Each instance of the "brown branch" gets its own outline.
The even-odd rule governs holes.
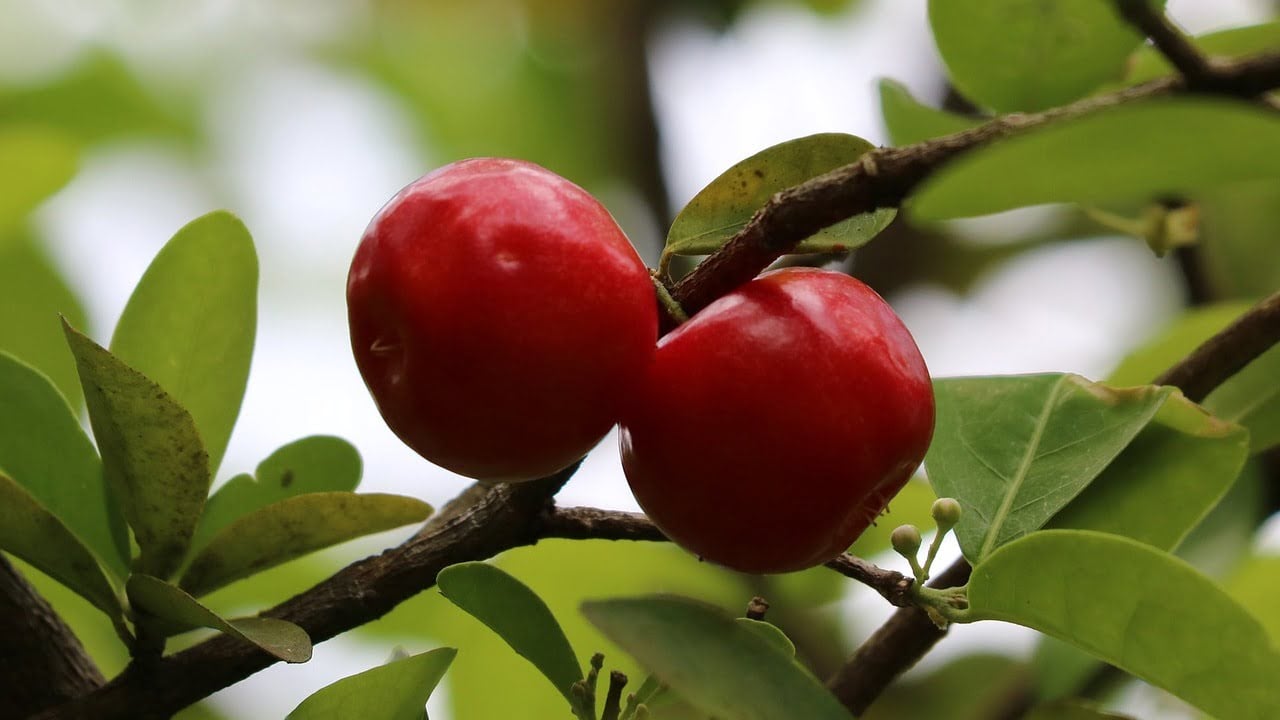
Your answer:
[[[825,566],[874,589],[891,604],[900,608],[913,607],[910,590],[915,580],[898,572],[884,569],[848,553],[844,554],[826,563]]]
[[[1223,382],[1280,341],[1280,292],[1276,292],[1256,305],[1223,330],[1200,346],[1190,355],[1158,377],[1153,384],[1177,386],[1191,400],[1199,402]]]
[[[1201,90],[1211,88],[1216,80],[1216,73],[1210,60],[1195,46],[1190,37],[1183,32],[1159,6],[1150,0],[1116,0],[1117,9],[1122,18],[1150,38],[1154,46],[1161,52],[1186,80],[1187,87],[1192,90]]]
[[[589,519],[600,533],[616,527],[606,518],[564,516],[546,511],[554,495],[575,468],[542,480],[513,486],[474,486],[447,506],[409,541],[380,555],[356,563],[262,615],[296,622],[317,643],[380,617],[402,601],[433,585],[438,571],[457,562],[489,558],[505,550],[552,536],[567,537]],[[872,151],[856,163],[776,195],[723,250],[710,257],[675,287],[676,298],[692,312],[749,279],[799,241],[823,227],[876,207],[896,206],[928,175],[957,155],[1031,127],[1116,105],[1186,89],[1181,78],[1167,78],[1034,115],[1008,115],[971,130],[908,147]],[[222,635],[143,667],[134,665],[100,689],[35,717],[45,720],[84,720],[164,717],[275,662],[273,658],[253,647]],[[1218,91],[1252,95],[1280,85],[1280,53],[1254,57],[1215,67]],[[915,638],[920,650],[883,651],[903,659],[884,665],[905,668],[928,649]],[[915,631],[908,629],[898,644],[907,649]],[[642,530],[623,522],[617,529]]]
[[[889,684],[926,654],[947,632],[941,629],[919,607],[903,607],[898,610],[860,646],[840,670],[827,681],[827,688],[856,716],[861,715]],[[967,583],[970,571],[969,565],[962,559],[927,584],[937,588],[956,587]]]
[[[48,603],[4,556],[0,554],[0,704],[6,714],[22,717],[54,706],[93,691],[104,683],[104,678],[79,641]]]
[[[899,610],[864,643],[835,675],[828,680],[828,686],[855,715],[861,714],[897,676],[911,667],[946,633],[936,627],[920,609],[912,607]],[[1157,378],[1155,384],[1178,386],[1188,398],[1198,401],[1240,369],[1280,342],[1280,291],[1259,303]],[[941,587],[957,586],[966,583],[972,566],[962,558],[946,569],[932,586]]]
[[[546,512],[541,523],[541,538],[630,540],[643,541],[666,541],[667,537],[644,514],[603,510],[589,507],[560,508],[555,506]]]
[[[404,544],[351,565],[303,593],[261,614],[299,624],[318,643],[382,616],[403,601],[432,586],[440,569],[459,562],[486,559],[508,549],[537,542],[540,520],[553,497],[577,466],[545,479],[516,485],[475,486],[447,505],[420,532]],[[179,710],[276,662],[275,658],[250,645],[222,635],[144,666],[135,663],[102,688],[34,717],[44,720],[145,720],[169,717]]]
[[[736,236],[677,283],[671,294],[690,315],[752,278],[805,238],[834,223],[878,208],[899,206],[909,193],[944,164],[965,152],[1054,121],[1077,117],[1122,104],[1187,90],[1185,81],[1175,75],[1039,113],[1006,115],[965,131],[900,148],[881,148],[868,153],[855,162],[774,195]],[[1280,86],[1280,53],[1269,53],[1214,66],[1213,83],[1199,91],[1248,97]]]

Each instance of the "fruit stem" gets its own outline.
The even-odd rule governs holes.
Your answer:
[[[680,304],[672,295],[669,289],[660,277],[660,271],[651,271],[650,276],[660,305],[676,326],[688,321],[689,317]]]

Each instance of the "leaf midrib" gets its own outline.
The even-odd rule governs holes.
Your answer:
[[[1029,474],[1030,467],[1036,456],[1051,414],[1063,387],[1069,376],[1064,375],[1054,385],[1043,407],[1018,468],[1010,480],[1009,491],[1005,493],[1000,506],[992,518],[978,555],[978,560],[983,559],[993,550],[1001,529],[1012,508],[1014,502]]]

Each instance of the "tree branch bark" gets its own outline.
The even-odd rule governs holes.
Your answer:
[[[79,641],[48,603],[4,556],[0,554],[0,704],[6,714],[23,717],[89,693],[102,685],[104,678]]]

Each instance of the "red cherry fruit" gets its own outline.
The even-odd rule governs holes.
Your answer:
[[[616,421],[623,390],[633,384],[652,357],[657,333],[656,305],[648,271],[607,210],[584,190],[538,165],[509,159],[471,159],[448,165],[414,182],[393,198],[371,222],[356,251],[347,283],[350,332],[356,363],[385,421],[402,440],[429,461],[466,476],[487,481],[520,481],[555,473],[586,453]]]
[[[788,269],[766,273],[711,304],[660,341],[653,362],[623,416],[621,443],[624,470],[638,503],[670,539],[701,558],[744,572],[779,573],[815,566],[844,552],[881,512],[922,461],[932,435],[935,411],[930,376],[913,338],[888,305],[864,283],[840,273],[811,269]]]

